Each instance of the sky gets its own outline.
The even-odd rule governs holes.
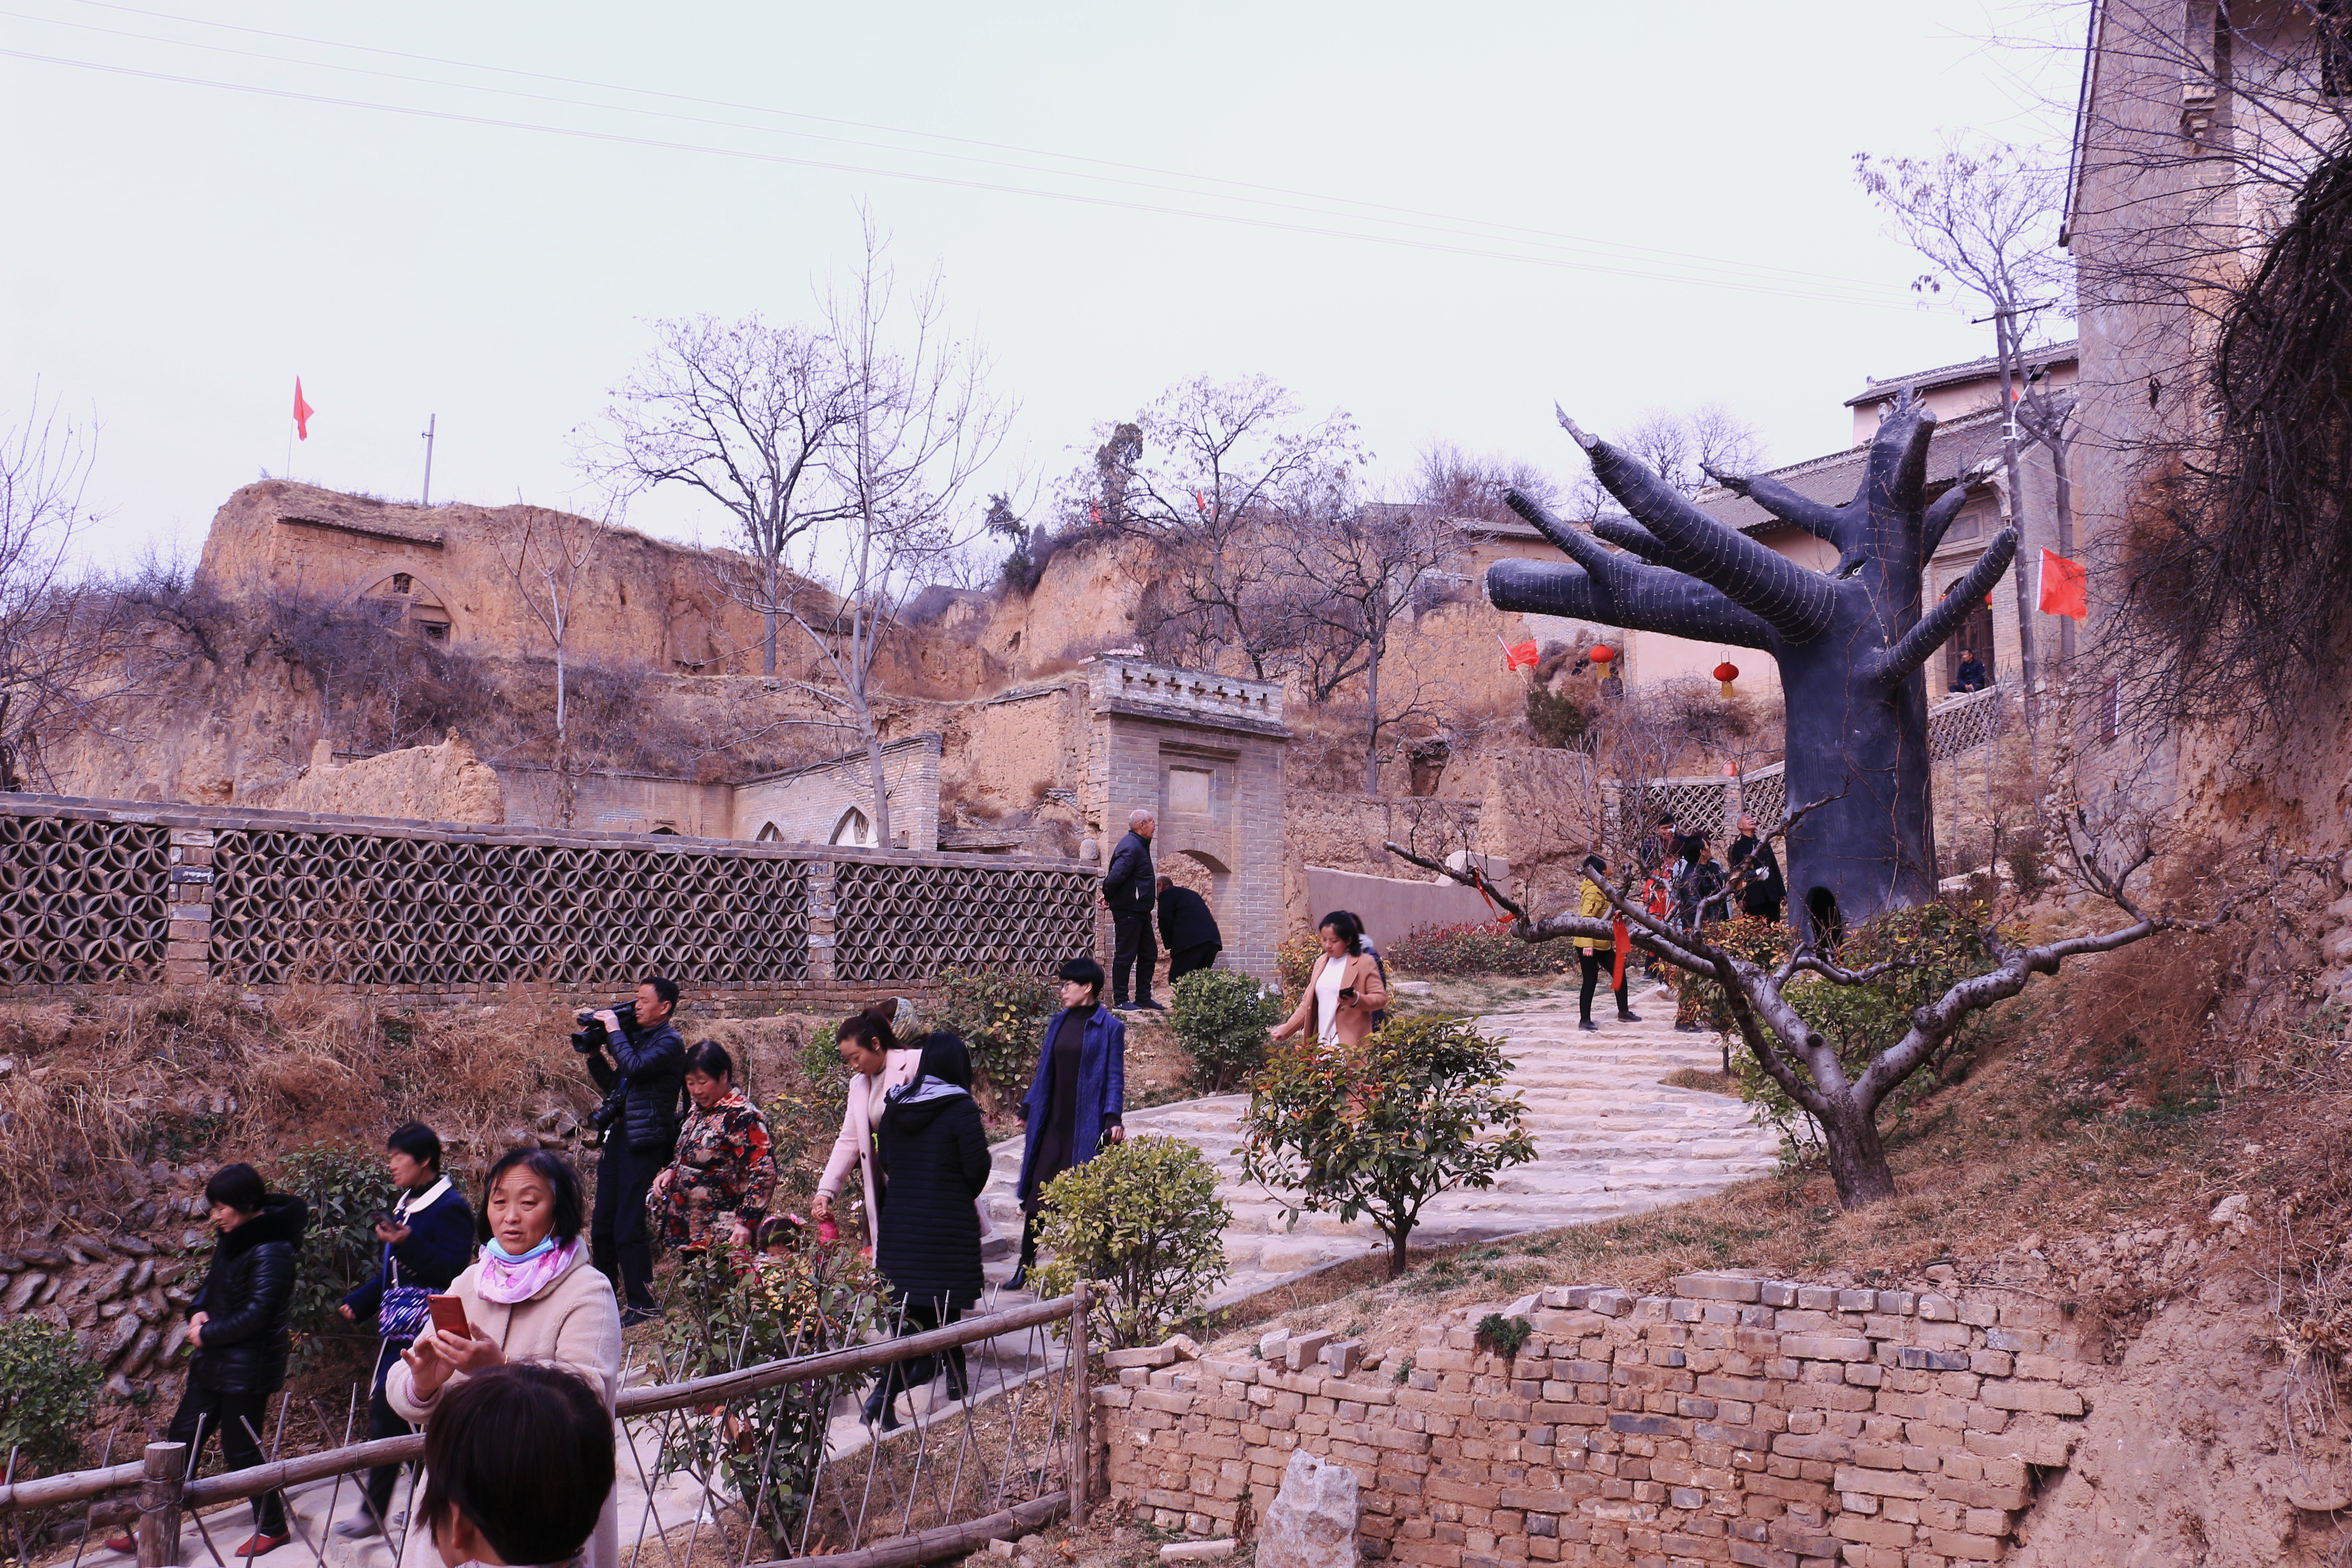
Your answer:
[[[1960,132],[2047,147],[2063,136],[2080,60],[2080,7],[2043,4],[1487,4],[877,5],[349,4],[283,0],[0,0],[0,121],[11,243],[0,249],[0,430],[48,409],[95,436],[87,558],[120,566],[149,546],[194,557],[215,508],[264,474],[414,500],[434,419],[433,499],[601,508],[574,453],[665,316],[813,320],[818,289],[857,258],[862,210],[887,232],[902,273],[940,272],[951,322],[992,356],[991,388],[1020,405],[1003,454],[982,487],[1047,483],[1092,454],[1095,429],[1192,376],[1272,376],[1311,415],[1347,410],[1392,485],[1433,441],[1540,464],[1569,482],[1584,470],[1552,407],[1606,432],[1651,410],[1719,402],[1757,428],[1776,465],[1843,447],[1864,381],[1989,353],[1990,333],[1948,296],[1924,310],[1906,286],[1922,267],[1883,226],[1852,175],[1854,153],[1925,153]],[[682,492],[633,500],[627,521],[659,535],[722,543],[726,519]],[[295,377],[316,412],[306,441],[289,441]]]

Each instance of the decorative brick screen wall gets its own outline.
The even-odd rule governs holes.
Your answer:
[[[568,833],[16,795],[0,798],[0,981],[13,986],[225,982],[267,992],[299,981],[436,1000],[475,999],[520,984],[604,991],[666,972],[709,1003],[783,1004],[924,991],[949,967],[1050,971],[1066,957],[1091,951],[1095,874],[1065,860],[774,847],[667,836]]]
[[[1293,1448],[1347,1464],[1363,1484],[1365,1552],[1433,1568],[1518,1568],[1530,1561],[1575,1564],[1750,1564],[1761,1568],[1923,1568],[2000,1560],[2043,1472],[2067,1465],[2096,1369],[2072,1355],[2056,1305],[2015,1290],[1951,1297],[1700,1275],[1676,1279],[1672,1296],[1636,1299],[1599,1288],[1553,1288],[1504,1310],[1532,1328],[1514,1361],[1474,1348],[1476,1307],[1422,1330],[1402,1383],[1396,1363],[1336,1375],[1354,1362],[1347,1345],[1318,1346],[1323,1361],[1312,1366],[1226,1355],[1121,1374],[1121,1385],[1101,1389],[1111,1495],[1160,1527],[1213,1535],[1249,1527],[1274,1497]]]

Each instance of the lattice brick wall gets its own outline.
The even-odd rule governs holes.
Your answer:
[[[663,973],[686,984],[772,985],[808,977],[806,868],[798,861],[635,848],[452,842],[346,832],[267,830],[221,832],[215,840],[210,952],[215,977],[269,986],[301,978],[329,984],[440,991],[520,983],[574,984]]]
[[[168,931],[166,829],[151,824],[0,816],[0,982],[12,985],[152,982],[161,978]]]
[[[1072,956],[1093,952],[1095,893],[1100,884],[1090,871],[845,861],[836,864],[834,891],[836,977],[845,983],[929,983],[948,968],[1048,971]]]

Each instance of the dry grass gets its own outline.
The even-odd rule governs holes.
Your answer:
[[[1659,1080],[1663,1085],[1734,1097],[1739,1094],[1738,1085],[1732,1076],[1720,1071],[1696,1068],[1678,1068]]]

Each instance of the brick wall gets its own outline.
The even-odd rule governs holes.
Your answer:
[[[734,788],[732,837],[758,841],[771,826],[775,831],[767,841],[798,845],[829,845],[846,811],[862,810],[872,824],[874,814],[871,760],[863,751],[746,783]],[[929,731],[883,747],[884,777],[895,847],[919,852],[938,848],[941,736]]]
[[[1634,1299],[1603,1288],[1553,1288],[1504,1310],[1531,1328],[1514,1362],[1475,1348],[1475,1324],[1486,1306],[1451,1313],[1375,1367],[1356,1368],[1349,1346],[1301,1338],[1265,1360],[1226,1354],[1119,1373],[1119,1384],[1098,1389],[1111,1496],[1160,1526],[1199,1533],[1246,1532],[1277,1490],[1290,1451],[1300,1447],[1353,1468],[1365,1489],[1361,1533],[1366,1554],[1434,1568],[1501,1568],[1513,1564],[1749,1564],[1759,1568],[1927,1568],[2000,1560],[2043,1472],[2067,1464],[2096,1369],[2073,1354],[2059,1308],[2029,1293],[1842,1289],[1719,1274],[1680,1278],[1669,1296]]]

